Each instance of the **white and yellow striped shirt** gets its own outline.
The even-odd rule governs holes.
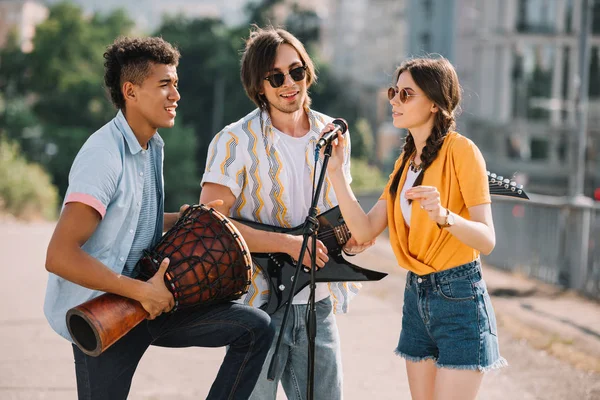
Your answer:
[[[237,199],[230,210],[230,216],[281,227],[294,227],[290,210],[294,205],[294,200],[287,189],[291,183],[291,178],[287,174],[278,150],[279,135],[275,134],[268,114],[257,109],[238,121],[226,127],[214,137],[209,147],[206,167],[201,184],[208,182],[222,185],[228,187]],[[329,116],[307,109],[310,125],[310,139],[307,143],[305,154],[307,169],[314,175],[314,156],[316,144],[325,125],[334,119]],[[357,294],[361,286],[359,283],[333,282],[328,284],[334,307],[336,312],[347,312],[350,299]],[[267,282],[261,270],[255,266],[249,291],[241,301],[256,308],[266,303],[269,294]],[[318,212],[321,213],[337,205],[335,194],[327,177],[318,202]],[[350,142],[348,132],[345,137],[348,142],[344,159],[344,171],[349,182],[351,181],[350,170]],[[322,156],[316,169],[319,174],[322,163]],[[309,198],[313,193],[305,193]]]

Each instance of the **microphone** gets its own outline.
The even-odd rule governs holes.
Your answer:
[[[322,147],[330,144],[336,138],[339,131],[342,135],[346,133],[348,126],[344,119],[339,118],[332,121],[335,127],[332,131],[325,133],[318,141],[316,145],[316,151],[319,151]]]

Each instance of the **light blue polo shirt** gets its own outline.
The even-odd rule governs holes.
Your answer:
[[[82,248],[86,252],[117,273],[122,274],[133,244],[137,230],[143,199],[144,187],[148,155],[139,143],[121,111],[118,111],[116,117],[92,135],[81,148],[74,161],[69,176],[69,184],[63,205],[72,202],[81,202],[90,206],[98,211],[102,218],[96,230]],[[47,286],[44,308],[44,313],[52,328],[63,337],[72,342],[66,324],[66,312],[71,308],[98,296],[103,292],[88,289],[50,273]],[[155,154],[151,159],[157,179],[158,210],[152,243],[159,240],[162,234],[164,210],[164,189],[163,174],[164,142],[157,132],[151,139],[149,143]]]

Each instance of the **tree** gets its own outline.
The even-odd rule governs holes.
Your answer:
[[[159,131],[165,142],[164,178],[165,188],[165,211],[170,212],[177,211],[182,204],[195,204],[199,202],[200,182],[196,158],[197,139],[193,129],[189,127],[184,126],[181,121],[177,121],[174,127],[170,129],[164,129]]]
[[[228,28],[218,19],[188,19],[180,15],[173,17],[166,17],[156,34],[177,46],[182,55],[178,71],[181,99],[178,110],[180,119],[195,132],[197,143],[195,160],[199,174],[204,169],[209,144],[215,134],[227,124],[238,120],[251,111],[254,106],[245,94],[239,78],[239,53],[243,46],[242,36],[248,35],[247,28]]]
[[[104,16],[96,14],[89,18],[84,16],[81,8],[70,3],[60,3],[50,8],[49,18],[37,27],[34,42],[34,49],[27,58],[28,67],[27,71],[29,89],[40,97],[34,108],[38,117],[43,124],[52,124],[61,126],[98,128],[114,115],[114,109],[110,103],[103,87],[104,60],[103,54],[107,46],[111,44],[116,37],[130,33],[133,23],[121,9]]]
[[[359,118],[356,123],[352,132],[352,157],[355,158],[367,161],[373,160],[374,154],[374,137],[370,126],[367,120],[363,118]]]
[[[283,0],[263,0],[256,2],[249,2],[246,6],[246,13],[248,17],[248,24],[255,24],[261,27],[269,25],[276,25],[276,20],[274,11],[276,6],[283,3]]]
[[[285,23],[286,29],[296,36],[305,46],[308,49],[312,49],[318,43],[320,36],[320,19],[314,10],[301,9],[298,3],[294,3],[292,6],[291,12],[287,18]]]
[[[4,79],[17,91],[15,112],[7,112],[0,123],[13,128],[20,123],[19,129],[8,129],[19,142],[28,159],[40,163],[48,169],[61,194],[66,191],[70,165],[80,147],[89,136],[114,116],[116,112],[103,88],[104,59],[103,54],[106,48],[118,36],[127,34],[133,27],[133,23],[121,9],[104,16],[97,14],[87,18],[79,7],[69,3],[59,3],[50,8],[48,19],[36,27],[33,51],[12,62],[9,77]]]
[[[358,117],[358,109],[357,105],[347,93],[343,85],[331,71],[330,67],[326,64],[321,63],[317,58],[314,58],[317,70],[318,81],[311,86],[310,91],[312,102],[312,108],[319,111],[334,117],[342,117],[348,122],[350,130],[353,131]]]

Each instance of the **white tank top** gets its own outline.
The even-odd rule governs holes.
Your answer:
[[[410,223],[412,212],[412,204],[409,204],[408,200],[406,199],[405,192],[412,187],[418,176],[421,171],[417,172],[412,171],[412,170],[407,164],[406,168],[408,168],[407,177],[401,192],[400,203],[403,217],[405,221],[406,225],[410,227]]]

